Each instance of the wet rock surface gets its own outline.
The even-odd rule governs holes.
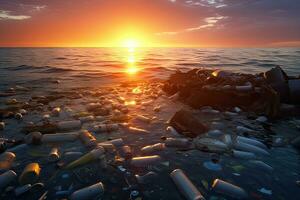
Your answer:
[[[131,82],[105,87],[90,87],[70,89],[61,88],[37,90],[20,86],[4,91],[1,97],[0,128],[1,139],[0,174],[1,199],[38,199],[44,196],[48,199],[82,199],[86,198],[101,199],[176,199],[192,198],[185,191],[193,191],[196,196],[207,199],[235,199],[239,197],[246,199],[298,199],[296,194],[300,194],[299,187],[300,166],[299,159],[299,133],[300,123],[299,118],[287,117],[275,120],[244,109],[242,105],[231,102],[232,106],[219,107],[205,105],[195,108],[181,102],[182,94],[178,98],[167,93],[163,92],[164,82]],[[172,180],[170,175],[176,169],[182,169],[183,176]]]

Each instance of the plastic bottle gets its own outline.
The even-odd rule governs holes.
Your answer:
[[[59,115],[61,111],[62,110],[58,107],[54,108],[52,111],[52,115],[55,116],[59,116]]]
[[[241,136],[237,136],[236,139],[237,141],[242,142],[249,144],[265,149],[267,149],[266,145],[259,141],[255,139],[245,137]]]
[[[29,163],[25,168],[19,178],[19,183],[23,185],[25,184],[32,183],[36,182],[39,177],[41,169],[38,163]]]
[[[136,157],[132,158],[131,162],[129,163],[133,166],[138,167],[145,167],[151,165],[159,164],[162,160],[160,156],[156,155],[154,155],[152,156]]]
[[[126,146],[122,146],[121,148],[121,152],[122,156],[126,159],[128,159],[132,158],[132,151],[130,147],[131,146],[124,145]]]
[[[88,163],[98,159],[102,156],[105,152],[104,148],[99,146],[97,149],[95,149],[84,155],[78,159],[72,162],[65,167],[67,169],[71,169]]]
[[[179,134],[175,129],[174,127],[170,126],[169,125],[166,129],[166,132],[175,136],[178,136]]]
[[[184,173],[181,169],[175,169],[175,170],[171,172],[170,176],[179,190],[182,194],[187,200],[205,200],[205,199],[202,195],[189,179]]]
[[[0,189],[3,189],[4,188],[17,178],[17,174],[14,171],[10,170],[8,171],[7,171],[1,174],[0,177]]]
[[[0,130],[4,130],[5,126],[5,123],[4,122],[0,122]]]
[[[84,130],[80,132],[79,137],[83,144],[87,147],[92,147],[97,145],[97,141],[95,137],[88,131],[86,130]]]
[[[150,132],[144,129],[130,126],[129,128],[128,126],[128,130],[131,132],[136,133],[146,134],[144,133],[148,134],[150,133]]]
[[[157,173],[151,171],[149,172],[144,175],[140,175],[136,174],[135,176],[137,180],[138,183],[141,184],[145,184],[151,180],[156,178],[158,175]]]
[[[78,129],[80,129],[82,125],[80,120],[75,120],[71,121],[61,121],[57,123],[58,130],[63,131],[68,131]]]
[[[77,140],[79,136],[79,133],[77,132],[72,132],[68,133],[64,133],[48,134],[44,134],[41,140],[43,144],[44,143],[51,143],[68,142],[73,142]]]
[[[14,161],[16,157],[16,155],[14,153],[10,152],[5,152],[1,154],[0,157],[0,170],[9,170],[11,168]]]
[[[119,138],[115,139],[107,141],[100,143],[99,144],[99,145],[104,144],[112,144],[117,147],[124,145],[124,142],[122,138]]]
[[[30,144],[37,145],[41,143],[41,140],[43,136],[40,132],[32,132],[30,133],[25,136],[25,140],[26,144]]]
[[[102,183],[103,182],[99,182],[95,184],[81,189],[76,191],[70,196],[70,200],[89,200],[101,195],[104,193],[104,187]]]
[[[246,160],[251,159],[255,159],[256,157],[254,153],[242,151],[234,150],[232,152],[233,157],[243,159],[248,159]]]
[[[146,123],[150,123],[152,120],[152,119],[142,115],[137,115],[136,118],[138,120]]]
[[[256,154],[265,155],[271,155],[267,151],[259,147],[249,144],[242,142],[237,141],[237,142],[234,143],[234,148],[236,148],[236,149],[248,152],[251,152]]]
[[[95,121],[95,117],[91,115],[91,116],[81,117],[78,119],[82,122],[80,123],[85,123]]]
[[[165,149],[165,144],[163,143],[156,143],[158,144],[149,145],[142,148],[141,151],[143,154],[147,154],[152,153],[157,151],[161,151]]]
[[[246,199],[248,196],[248,194],[241,188],[237,186],[219,179],[215,179],[212,186],[212,189],[216,192],[227,195],[236,199]]]
[[[51,162],[55,162],[59,160],[60,158],[59,151],[58,153],[58,148],[54,147],[55,148],[52,148],[48,156],[48,161]]]
[[[116,131],[119,129],[119,125],[117,124],[100,124],[102,125],[98,125],[94,126],[94,131],[97,133],[109,132]]]
[[[190,146],[190,144],[191,144],[189,140],[185,138],[166,138],[165,143],[165,145],[168,147],[172,147],[185,148]]]
[[[265,172],[271,172],[273,171],[273,167],[271,167],[271,166],[267,164],[262,161],[256,160],[251,160],[250,163],[254,165],[256,169],[258,169]]]
[[[254,133],[255,131],[251,129],[241,126],[237,126],[236,129],[236,130],[239,134],[248,133]]]
[[[15,188],[14,192],[16,197],[17,197],[27,192],[31,189],[32,185],[30,184],[25,184],[27,185],[20,186],[16,188]]]

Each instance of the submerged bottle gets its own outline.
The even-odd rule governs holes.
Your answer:
[[[181,169],[175,169],[170,175],[172,179],[176,185],[179,190],[187,200],[206,200],[194,185],[188,178]]]

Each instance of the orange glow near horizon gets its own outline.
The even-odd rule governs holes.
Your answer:
[[[147,0],[127,0],[87,1],[73,0],[72,2],[59,0],[29,1],[13,1],[5,0],[1,2],[0,17],[0,47],[124,47],[131,51],[143,47],[263,47],[300,46],[300,37],[297,31],[300,23],[297,17],[289,19],[285,12],[277,12],[283,8],[274,6],[269,0],[269,8],[275,12],[266,13],[254,2],[243,3],[238,1],[213,1],[203,0],[199,1]],[[296,1],[287,1],[286,5],[291,5],[286,12],[293,11],[296,17],[298,13],[294,7],[298,5]],[[239,8],[247,10],[251,8],[254,12],[244,12]],[[280,19],[282,16],[282,20],[274,21],[273,18]],[[262,11],[259,16],[256,12]],[[270,30],[276,34],[270,34]]]

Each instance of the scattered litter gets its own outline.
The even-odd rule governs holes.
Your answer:
[[[181,169],[175,169],[175,170],[171,172],[170,176],[174,182],[178,189],[186,199],[191,200],[205,200],[205,199],[201,193],[199,191],[189,179],[184,173]]]
[[[268,195],[272,195],[272,190],[264,189],[266,188],[260,188],[262,189],[258,189],[258,191],[264,194]]]
[[[240,199],[244,199],[248,198],[248,195],[245,190],[237,186],[219,179],[215,179],[212,186],[212,190],[217,191],[215,192],[219,193],[230,196],[230,197]]]

